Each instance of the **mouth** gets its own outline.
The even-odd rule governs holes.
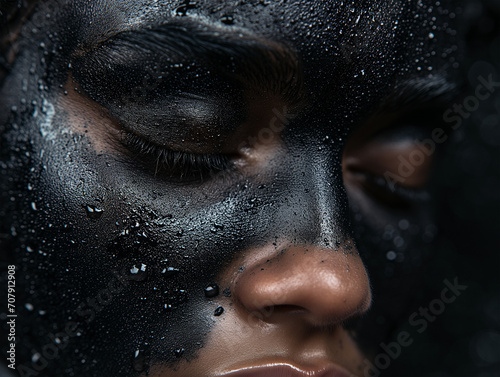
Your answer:
[[[355,376],[340,366],[332,364],[322,368],[305,369],[288,364],[282,363],[284,364],[275,364],[250,367],[239,369],[222,374],[217,377],[355,377]]]

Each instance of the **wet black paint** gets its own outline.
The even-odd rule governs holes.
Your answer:
[[[421,245],[434,237],[429,208],[421,207],[401,214],[376,206],[370,214],[358,210],[356,203],[349,204],[342,182],[341,159],[343,145],[353,128],[362,123],[397,84],[414,77],[455,74],[455,39],[450,10],[445,5],[391,2],[365,2],[361,5],[344,2],[236,2],[162,2],[157,10],[145,2],[116,1],[57,5],[51,2],[38,8],[21,35],[21,52],[2,90],[2,208],[2,229],[7,235],[7,260],[19,266],[20,301],[30,304],[20,312],[23,343],[18,347],[18,361],[33,369],[34,354],[55,343],[62,357],[43,366],[41,375],[96,376],[138,375],[155,363],[170,363],[195,357],[216,316],[223,316],[223,309],[216,306],[217,295],[207,295],[206,287],[216,283],[218,273],[240,252],[284,238],[297,243],[314,243],[326,246],[339,245],[354,233],[377,293],[393,289],[419,270],[426,257]],[[219,174],[200,184],[186,185],[156,177],[125,155],[96,153],[89,137],[73,130],[66,114],[53,112],[53,106],[65,92],[60,86],[67,80],[74,51],[87,48],[100,36],[108,37],[118,30],[160,24],[199,13],[220,27],[240,27],[289,47],[301,61],[304,105],[298,109],[284,135],[284,148],[257,177]],[[386,255],[390,249],[405,257],[388,262]],[[384,304],[373,311],[391,320]],[[399,247],[390,242],[399,234],[404,241]],[[127,8],[127,16],[121,19],[119,5]],[[403,218],[412,225],[400,226]]]

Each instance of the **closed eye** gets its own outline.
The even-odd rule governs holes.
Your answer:
[[[220,30],[195,24],[167,24],[119,33],[108,40],[83,45],[72,56],[70,77],[90,100],[106,109],[106,115],[118,126],[121,146],[134,161],[142,162],[154,175],[184,182],[203,181],[219,173],[234,171],[236,161],[242,162],[239,145],[248,144],[260,130],[270,124],[275,116],[272,109],[286,105],[292,107],[302,103],[302,79],[300,63],[293,50],[282,44],[251,35],[235,34],[221,34]],[[273,136],[278,143],[280,131]]]
[[[382,101],[379,110],[351,135],[344,150],[342,166],[345,185],[348,192],[358,191],[386,206],[402,208],[418,204],[429,199],[427,188],[438,146],[447,139],[448,126],[443,122],[443,114],[448,106],[459,93],[457,87],[438,75],[425,78],[411,79],[397,86],[392,94]]]
[[[405,124],[380,131],[373,135],[367,135],[354,134],[350,139],[344,151],[343,158],[343,174],[347,191],[354,190],[362,191],[367,196],[389,207],[404,208],[428,200],[429,195],[426,189],[428,180],[431,174],[432,164],[436,150],[436,144],[430,144],[426,136],[429,131],[427,127]]]
[[[122,131],[121,140],[122,144],[129,150],[133,158],[139,160],[153,172],[155,176],[164,176],[172,180],[178,179],[183,182],[204,181],[212,177],[221,172],[227,172],[232,171],[235,167],[232,157],[227,154],[198,154],[181,151],[177,151],[169,149],[164,146],[154,144],[132,133],[126,131]]]

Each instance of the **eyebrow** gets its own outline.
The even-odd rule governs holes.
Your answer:
[[[459,86],[447,80],[444,76],[438,75],[432,75],[434,76],[412,78],[397,84],[391,94],[382,101],[381,110],[400,111],[401,109],[410,108],[418,106],[447,104],[458,96],[460,92]]]
[[[143,56],[134,58],[144,60],[146,55],[171,61],[176,59],[180,62],[199,61],[212,68],[222,75],[239,82],[246,88],[259,92],[275,94],[291,104],[301,103],[302,99],[303,86],[302,67],[295,51],[282,43],[262,38],[237,29],[232,30],[191,22],[168,23],[120,32],[104,40],[80,45],[73,55],[73,59],[80,59],[98,67],[112,66],[118,64],[126,65],[135,63],[131,53],[137,53]]]

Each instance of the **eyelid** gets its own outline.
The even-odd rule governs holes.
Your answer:
[[[343,159],[344,169],[351,171],[365,172],[382,177],[395,176],[399,177],[400,185],[404,187],[423,187],[427,181],[433,156],[424,153],[418,140],[406,139],[406,140],[387,142],[376,141],[367,143],[356,148],[346,148]],[[418,161],[414,160],[418,154]]]
[[[197,181],[201,182],[213,177],[217,174],[224,171],[231,171],[235,167],[231,155],[221,154],[197,154],[180,151],[175,151],[159,145],[154,144],[134,134],[122,130],[122,135],[121,142],[131,153],[133,157],[138,159],[151,170],[154,166],[154,175],[166,176],[170,179],[177,179],[183,182]]]

